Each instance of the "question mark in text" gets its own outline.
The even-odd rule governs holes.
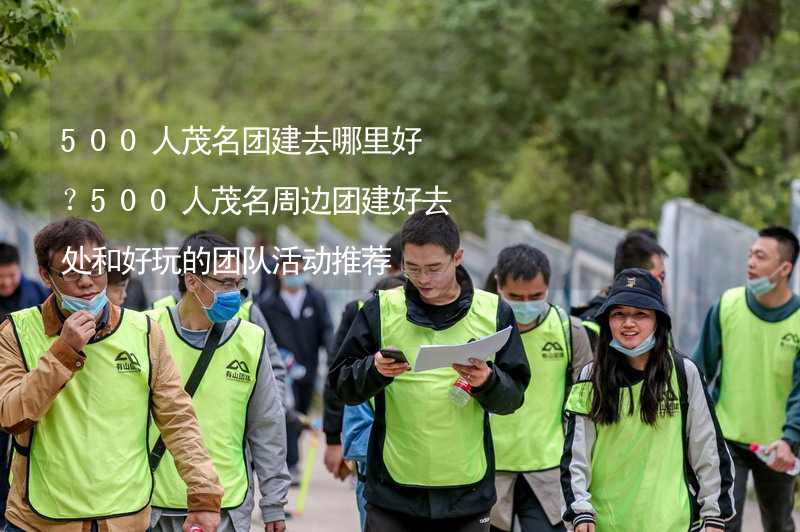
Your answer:
[[[64,194],[65,196],[69,196],[67,210],[71,211],[73,207],[72,207],[71,203],[76,195],[76,192],[74,188],[66,188]],[[71,196],[70,194],[71,191]]]

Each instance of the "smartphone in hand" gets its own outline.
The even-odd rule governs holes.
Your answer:
[[[390,358],[396,362],[409,363],[403,352],[401,350],[389,348],[380,349],[380,353],[385,357]]]

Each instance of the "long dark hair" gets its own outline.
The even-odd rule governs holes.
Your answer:
[[[594,390],[590,418],[597,424],[613,424],[620,419],[620,406],[621,390],[629,385],[623,372],[627,363],[624,355],[618,353],[609,345],[612,337],[606,313],[600,324],[601,328],[591,378]],[[658,311],[656,315],[655,343],[644,371],[644,380],[639,400],[641,405],[640,416],[642,421],[649,425],[655,425],[660,415],[673,415],[676,395],[671,385],[673,366],[670,345],[670,332],[668,323]],[[634,406],[631,400],[628,415],[632,415]]]

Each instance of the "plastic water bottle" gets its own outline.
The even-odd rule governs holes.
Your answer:
[[[749,448],[754,453],[766,464],[770,464],[776,459],[775,451],[767,452],[768,446],[766,445],[762,445],[755,443],[751,443]],[[800,474],[800,460],[795,456],[794,464],[790,470],[786,471],[786,475],[794,476]]]
[[[472,387],[467,380],[460,376],[454,383],[449,392],[449,395],[451,399],[457,406],[462,407],[466,405],[471,398],[471,391]]]

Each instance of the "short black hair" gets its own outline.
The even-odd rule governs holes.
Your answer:
[[[793,271],[800,252],[800,244],[797,237],[792,231],[787,228],[779,226],[769,226],[759,231],[758,236],[762,237],[775,239],[778,243],[782,259],[791,262]]]
[[[20,262],[20,257],[18,248],[14,245],[6,242],[0,242],[0,265],[19,264]]]
[[[615,276],[625,269],[632,268],[641,268],[649,270],[653,267],[652,260],[653,255],[658,255],[663,257],[667,256],[666,251],[653,239],[645,235],[640,229],[627,234],[616,246],[614,262],[614,274]]]
[[[640,235],[651,239],[657,242],[658,240],[658,235],[656,231],[650,228],[642,227],[644,228],[640,228],[632,229],[628,232],[626,236]]]
[[[124,282],[129,279],[130,275],[130,271],[128,271],[124,268],[109,268],[107,271],[107,285],[118,285]]]
[[[483,290],[494,294],[498,294],[498,285],[496,277],[496,265],[489,271],[485,280]]]
[[[389,265],[391,269],[398,270],[402,269],[402,241],[400,232],[397,232],[387,241],[384,247],[389,248]]]
[[[532,246],[524,244],[518,244],[503,249],[499,254],[495,271],[498,287],[502,288],[509,279],[516,280],[531,280],[541,273],[546,284],[549,284],[551,272],[549,261],[546,255],[540,250]]]
[[[373,288],[371,292],[375,293],[380,290],[387,290],[402,286],[405,284],[405,279],[401,274],[396,276],[387,276],[382,278],[377,281]]]
[[[213,271],[213,265],[208,264],[208,259],[213,258],[213,249],[220,248],[232,248],[236,246],[224,237],[218,234],[204,230],[193,233],[184,240],[181,246],[176,260],[176,264],[178,272],[178,287],[181,294],[185,294],[186,290],[184,266],[184,257],[190,250],[194,255],[194,259],[195,267],[188,273],[195,273],[199,275],[203,272],[208,271]],[[198,253],[202,247],[203,252],[208,251],[211,255],[201,254]],[[237,253],[240,259],[242,254]]]
[[[52,256],[56,253],[69,247],[76,250],[85,243],[92,243],[99,247],[103,247],[107,244],[105,237],[99,226],[90,220],[72,217],[49,223],[34,236],[34,247],[38,265],[44,268],[50,268]]]
[[[459,229],[456,223],[448,214],[440,213],[426,214],[426,211],[421,209],[413,213],[404,223],[401,230],[401,249],[404,249],[405,245],[410,244],[421,246],[428,244],[440,245],[449,255],[454,255],[460,247],[460,238]]]

